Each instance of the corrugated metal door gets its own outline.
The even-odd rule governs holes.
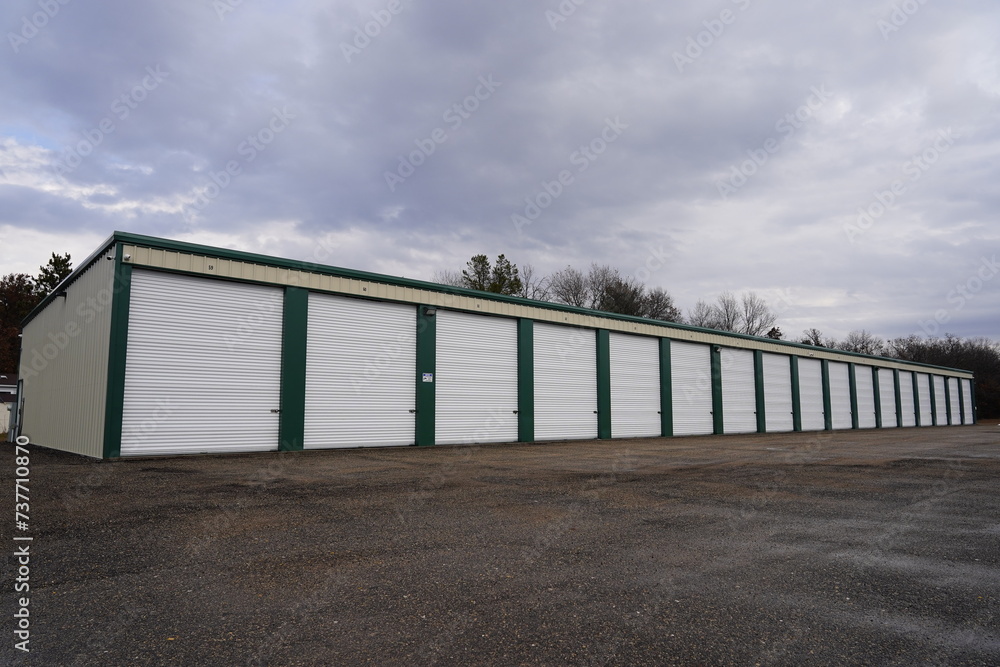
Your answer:
[[[876,419],[874,395],[873,370],[871,366],[861,365],[855,365],[855,372],[859,428],[875,428],[877,423]]]
[[[802,429],[806,431],[813,430],[823,430],[825,426],[823,399],[822,370],[821,360],[800,358],[798,362],[799,372],[799,378],[801,421]]]
[[[948,424],[947,413],[947,407],[946,394],[944,386],[945,378],[941,376],[933,376],[934,386],[936,424],[939,426],[944,426]]]
[[[949,394],[949,401],[951,409],[951,425],[959,425],[962,423],[958,387],[958,382],[957,378],[951,377],[947,378]]]
[[[966,379],[961,379],[964,402],[963,404],[964,418],[964,423],[971,425],[974,420],[972,397],[972,384],[970,380]]]
[[[534,328],[535,440],[597,438],[596,330],[576,328],[536,322]]]
[[[897,426],[894,377],[892,370],[879,367],[878,372],[882,427],[885,428],[892,428]]]
[[[609,336],[612,428],[612,437],[640,437],[661,435],[659,354],[659,344],[656,338],[623,334],[612,331]]]
[[[901,419],[903,427],[911,427],[916,425],[916,418],[915,414],[916,408],[913,393],[913,381],[911,372],[903,371],[899,372],[900,393],[901,411],[902,409]]]
[[[128,333],[121,452],[123,456],[261,451],[278,449],[283,295],[282,289],[135,269],[132,276]]]
[[[710,346],[701,344],[671,341],[671,366],[673,421],[673,433],[677,435],[711,434],[714,430],[712,410],[712,394]]]
[[[766,432],[785,432],[792,431],[794,427],[792,399],[792,390],[790,366],[790,358],[785,355],[763,353],[762,358],[763,363],[762,367],[763,373]]]
[[[931,407],[929,376],[923,372],[916,375],[918,396],[917,400],[920,417],[920,422],[921,426],[933,426]]]
[[[837,362],[828,362],[829,373],[832,429],[849,429],[853,427],[853,423],[851,411],[851,402],[849,372],[849,367],[847,363]]]
[[[756,431],[756,393],[753,351],[723,347],[720,357],[723,407],[723,425],[724,433],[747,433]]]
[[[435,439],[437,444],[512,442],[517,440],[517,324],[515,319],[484,316],[453,311],[438,310],[436,317]]]
[[[304,448],[309,449],[407,445],[415,443],[415,351],[416,307],[316,293],[309,293]]]

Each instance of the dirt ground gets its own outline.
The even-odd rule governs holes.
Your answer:
[[[4,559],[2,664],[47,665],[692,665],[1000,665],[1000,426],[992,422],[976,426],[844,432],[261,454],[96,462],[31,446],[31,653],[14,650],[16,560]],[[5,512],[13,519],[14,446],[4,445]],[[8,554],[18,545],[4,529]]]

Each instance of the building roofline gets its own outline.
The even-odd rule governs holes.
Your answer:
[[[816,346],[790,341],[780,340],[634,316],[624,315],[591,309],[488,292],[420,280],[273,256],[125,232],[115,231],[97,250],[89,256],[27,315],[21,324],[22,328],[38,315],[56,296],[113,246],[125,243],[165,250],[254,263],[262,265],[429,291],[597,317],[646,324],[674,330],[712,334],[742,340],[765,342],[789,348],[789,355],[799,350],[811,351],[828,350],[837,354],[873,362],[881,361],[972,374],[967,370]]]

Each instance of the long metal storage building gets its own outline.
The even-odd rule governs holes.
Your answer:
[[[19,394],[14,431],[40,445],[98,458],[254,451],[819,430],[974,424],[975,388],[973,373],[601,312],[315,264],[116,232],[28,316],[23,324]]]

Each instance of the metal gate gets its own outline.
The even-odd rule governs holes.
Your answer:
[[[878,368],[879,394],[881,410],[881,419],[883,428],[892,428],[897,426],[894,375],[892,369]]]
[[[660,408],[659,342],[656,338],[623,334],[612,331],[609,336],[611,397],[611,417],[612,437],[630,437],[659,436],[662,432]]]
[[[277,449],[280,397],[283,291],[279,288],[135,269],[132,274],[127,343],[121,450],[121,456],[265,451]]]
[[[798,362],[799,372],[799,385],[801,417],[801,426],[803,431],[816,430],[823,430],[825,426],[823,398],[822,369],[821,361],[816,359],[808,359],[800,357]]]
[[[917,402],[920,418],[920,426],[933,426],[930,396],[930,389],[929,376],[924,373],[918,373],[915,375],[917,382]]]
[[[905,371],[899,371],[899,381],[901,416],[901,422],[903,427],[911,427],[916,425],[916,407],[913,392],[913,376],[911,372]]]
[[[754,364],[754,353],[749,350],[723,348],[720,356],[723,410],[723,433],[745,433],[757,431],[756,416],[756,390]]]
[[[672,401],[673,413],[673,430],[675,435],[711,434],[714,430],[712,396],[710,349],[708,345],[675,341],[671,341],[671,354]]]
[[[948,425],[947,410],[947,404],[945,388],[945,378],[942,376],[932,376],[935,401],[935,407],[936,425],[943,426]]]
[[[790,356],[768,353],[762,353],[762,364],[764,388],[765,424],[767,432],[786,432],[794,429],[791,376],[790,367]]]
[[[597,428],[596,330],[577,328],[534,322],[534,382],[535,404],[535,440],[597,438]]]
[[[304,448],[309,449],[408,445],[415,443],[415,354],[416,308],[412,306],[316,293],[309,293]]]
[[[832,429],[849,429],[853,427],[853,423],[851,411],[851,399],[849,373],[849,367],[847,363],[837,362],[829,362],[828,366],[829,372],[830,394]]]
[[[437,444],[512,442],[517,440],[518,431],[517,408],[517,324],[515,319],[485,316],[454,311],[438,310],[436,317],[435,440]]]

